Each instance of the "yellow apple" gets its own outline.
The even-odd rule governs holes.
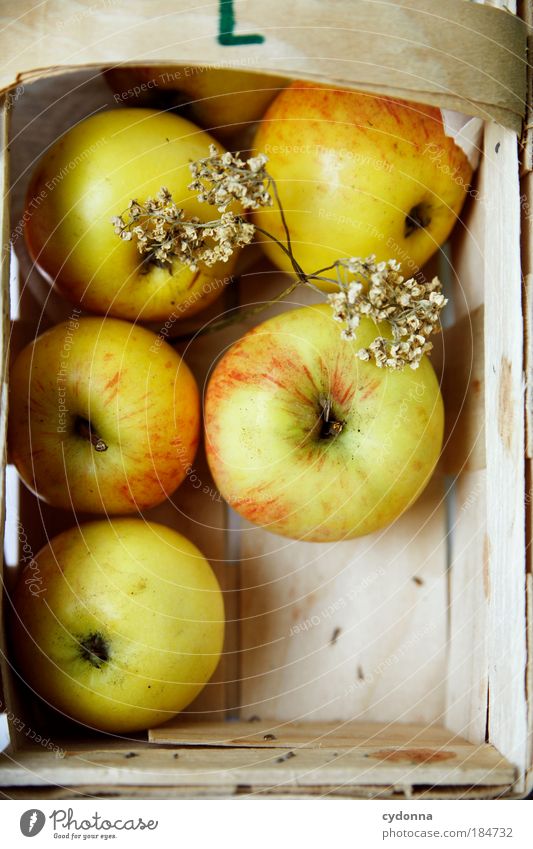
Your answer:
[[[203,221],[212,219],[213,208],[199,202],[187,188],[192,179],[189,167],[190,161],[208,156],[211,137],[192,123],[174,115],[146,109],[117,109],[96,114],[72,128],[56,142],[37,164],[28,188],[25,236],[30,254],[42,273],[67,298],[89,311],[133,320],[156,321],[192,315],[214,300],[221,292],[232,271],[232,261],[193,270],[175,261],[171,270],[151,263],[143,264],[135,240],[122,241],[115,233],[110,219],[125,212],[131,199],[143,202],[156,195],[161,187],[167,187],[177,205],[185,210],[188,217],[196,216]]]
[[[467,193],[472,171],[466,156],[453,140],[445,135],[439,109],[380,96],[328,87],[306,82],[294,82],[275,99],[258,128],[253,147],[269,156],[268,171],[276,181],[290,231],[295,256],[305,271],[311,273],[343,257],[376,255],[378,260],[397,259],[402,265],[404,273],[412,276],[446,240],[459,214]],[[277,207],[257,211],[255,222],[279,239],[285,239]],[[286,256],[274,242],[266,240],[264,248],[273,261],[284,270],[293,270]]]
[[[23,570],[14,590],[11,623],[12,644],[20,674],[33,690],[56,709],[91,728],[116,733],[133,732],[162,723],[188,705],[202,689],[215,671],[223,645],[224,611],[221,591],[212,569],[200,551],[182,535],[162,525],[134,519],[122,519],[111,522],[101,521],[80,525],[57,536],[37,554],[31,565],[31,582]],[[40,582],[33,580],[38,570]]]
[[[332,541],[365,535],[389,524],[413,503],[425,487],[439,457],[443,434],[443,403],[434,370],[425,356],[416,370],[391,371],[357,359],[357,351],[388,330],[363,317],[353,341],[343,340],[329,304],[320,305],[287,311],[260,324],[232,346],[216,366],[206,393],[205,416],[206,449],[211,472],[224,499],[245,518],[277,534],[310,541]]]
[[[105,77],[114,94],[115,102],[127,105],[156,105],[161,108],[182,107],[194,122],[207,129],[220,139],[227,139],[261,117],[269,104],[279,91],[288,81],[284,78],[245,71],[198,66],[168,66],[140,67],[119,66],[105,70]]]
[[[9,423],[9,443],[12,459],[25,483],[42,498],[54,506],[96,513],[132,513],[161,503],[183,481],[194,457],[199,437],[200,418],[198,389],[194,378],[184,360],[162,339],[146,329],[119,320],[91,317],[62,323],[39,336],[19,354],[12,368]]]

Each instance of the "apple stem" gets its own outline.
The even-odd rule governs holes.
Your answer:
[[[108,446],[104,441],[93,429],[90,421],[80,416],[78,416],[76,420],[76,424],[75,428],[78,435],[87,440],[93,445],[96,451],[100,453],[108,450]]]
[[[344,421],[331,417],[331,400],[328,398],[321,398],[319,402],[320,404],[321,410],[319,418],[320,430],[320,439],[326,439],[333,438],[339,435],[343,430],[345,423]]]

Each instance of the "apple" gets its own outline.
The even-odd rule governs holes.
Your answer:
[[[209,465],[221,494],[235,510],[250,521],[270,531],[291,538],[325,542],[361,536],[390,524],[417,499],[429,480],[439,456],[443,435],[443,403],[435,373],[426,356],[416,370],[392,371],[358,359],[355,353],[389,330],[363,317],[353,341],[342,339],[330,305],[324,304],[287,311],[255,327],[229,349],[214,369],[206,392],[205,413],[206,448]]]
[[[219,660],[224,636],[224,611],[222,595],[215,575],[201,552],[185,537],[165,526],[136,519],[97,521],[78,526],[56,536],[36,555],[31,565],[31,581],[23,570],[13,592],[11,619],[12,647],[19,671],[31,688],[57,710],[92,728],[115,733],[133,732],[160,724],[190,704],[211,677]],[[34,581],[38,569],[40,583]]]
[[[9,445],[12,459],[26,485],[53,506],[95,513],[130,513],[159,504],[183,481],[194,457],[198,442],[200,424],[199,395],[195,379],[183,359],[159,336],[143,328],[115,319],[86,317],[62,323],[40,335],[19,354],[12,369],[9,422]]]
[[[404,273],[412,276],[446,240],[459,214],[469,188],[472,170],[465,154],[444,132],[440,109],[361,92],[332,88],[308,82],[293,82],[272,103],[257,130],[253,147],[269,156],[268,170],[276,182],[289,227],[295,257],[306,272],[311,273],[343,257],[376,255],[379,262],[394,258],[402,264]],[[284,235],[278,210],[274,207],[258,211],[255,218],[257,224],[283,241]],[[265,240],[264,247],[271,259],[283,270],[293,270],[286,256],[273,241]]]
[[[261,117],[269,104],[278,92],[288,82],[284,78],[245,71],[198,66],[148,66],[142,67],[119,66],[105,70],[105,78],[114,93],[115,102],[130,105],[135,101],[135,105],[157,106],[161,108],[183,108],[192,120],[222,139],[227,139]]]
[[[190,161],[208,156],[212,137],[188,121],[171,114],[145,109],[117,109],[95,114],[69,130],[43,156],[32,174],[27,195],[25,238],[31,256],[41,272],[67,298],[89,312],[148,322],[189,316],[204,308],[219,295],[230,278],[234,261],[220,262],[211,267],[201,266],[195,271],[175,260],[171,269],[142,261],[135,240],[123,241],[117,237],[110,219],[123,214],[132,198],[142,202],[156,195],[163,186],[169,189],[176,204],[185,210],[188,217],[195,216],[204,221],[212,219],[212,209],[187,189],[191,181]]]

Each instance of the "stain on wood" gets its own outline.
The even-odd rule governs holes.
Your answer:
[[[498,428],[500,437],[506,450],[510,452],[512,448],[514,413],[512,391],[512,371],[511,362],[504,356],[501,362],[501,368],[498,393]]]
[[[425,748],[411,748],[407,749],[384,749],[368,755],[369,758],[397,763],[402,763],[407,762],[415,764],[422,764],[435,763],[450,760],[456,757],[455,752],[443,750],[436,750]]]

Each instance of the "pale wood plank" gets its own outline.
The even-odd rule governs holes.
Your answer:
[[[204,787],[197,785],[182,785],[177,787],[102,785],[96,786],[78,785],[57,787],[51,786],[22,788],[18,787],[0,788],[0,799],[20,800],[25,799],[37,800],[70,799],[156,799],[160,800],[251,799],[302,800],[330,799],[411,801],[416,800],[426,801],[433,799],[487,799],[522,798],[512,795],[509,785],[465,786],[452,787],[446,786],[432,787],[416,786],[379,786],[375,785],[347,786],[317,785],[305,787],[292,786],[268,787],[252,787],[248,785],[229,785],[225,787]]]
[[[451,473],[457,475],[456,484],[450,491],[450,599],[449,636],[450,646],[445,721],[476,743],[484,740],[487,706],[488,659],[486,646],[488,621],[487,602],[483,595],[482,565],[485,561],[486,493],[486,474],[480,471],[486,465],[485,428],[484,307],[485,289],[484,272],[484,247],[491,221],[487,221],[486,195],[488,191],[485,160],[483,156],[473,182],[474,197],[468,197],[460,221],[454,229],[450,242],[453,297],[449,308],[454,312],[455,326],[445,331],[446,347],[443,386],[446,397],[447,429],[450,425],[449,405],[461,408],[461,398],[464,403],[457,425],[452,430],[445,454],[445,463]],[[454,383],[456,369],[462,384],[461,392],[456,393]],[[475,395],[467,390],[474,380],[479,381]]]
[[[484,468],[486,463],[484,425],[484,360],[483,356],[484,336],[483,332],[484,320],[483,306],[481,305],[472,312],[462,316],[454,325],[444,331],[444,353],[442,389],[446,413],[444,446],[442,462],[447,474],[453,474]]]
[[[451,556],[450,571],[450,629],[447,700],[445,719],[446,725],[472,742],[479,743],[485,741],[488,691],[488,610],[491,591],[487,557],[486,526],[486,470],[465,472],[457,479],[450,531]]]
[[[250,69],[348,84],[363,89],[430,103],[496,120],[519,131],[525,103],[525,29],[513,15],[502,15],[498,11],[461,0],[442,0],[436,12],[434,0],[388,5],[386,15],[380,5],[359,0],[345,0],[313,5],[313,24],[310,28],[307,0],[293,0],[291,7],[291,26],[287,28],[287,6],[280,0],[271,0],[267,7],[262,0],[247,0],[243,31],[265,33],[264,43],[223,47],[217,41],[219,11],[216,4],[202,7],[201,17],[185,2],[162,0],[152,3],[150,17],[132,6],[125,28],[122,10],[110,3],[95,9],[92,0],[78,0],[75,13],[65,0],[64,6],[45,2],[34,8],[33,0],[20,0],[15,21],[5,25],[0,43],[3,60],[0,78],[0,88],[76,65],[101,65],[123,62],[174,64],[178,55],[182,63],[235,65],[242,69],[243,61],[250,61]],[[345,56],[365,55],[365,63],[347,62]],[[331,28],[335,29],[335,49],[331,50]],[[383,32],[383,38],[369,38],[368,33]],[[59,33],[57,26],[57,14],[63,23]],[[39,28],[41,37],[35,40],[35,27]],[[162,25],[167,37],[160,39]],[[418,49],[410,49],[414,39]]]
[[[525,351],[525,358],[524,367],[526,383],[525,408],[526,416],[526,457],[533,457],[533,173],[529,172],[522,177],[520,184],[522,270],[523,278],[524,341]]]
[[[180,746],[247,747],[276,748],[317,748],[352,749],[357,746],[398,746],[421,749],[445,747],[452,744],[457,746],[470,744],[443,726],[435,725],[426,726],[409,723],[382,724],[367,722],[276,722],[261,720],[233,722],[204,722],[191,725],[177,718],[149,732],[149,742],[157,744],[165,743]]]
[[[446,675],[446,613],[447,601],[444,516],[442,479],[437,475],[419,501],[390,528],[362,539],[328,545],[290,541],[242,524],[242,716],[248,718],[254,714],[275,719],[350,719],[384,721],[437,721],[444,708],[444,683]]]
[[[513,135],[490,123],[486,129],[486,208],[487,222],[484,269],[486,289],[485,312],[486,447],[487,457],[487,549],[491,591],[488,623],[489,639],[489,739],[523,771],[526,765],[527,729],[524,681],[526,666],[525,577],[524,434],[523,337],[520,254],[520,215],[517,146]]]
[[[515,769],[491,746],[450,746],[435,750],[417,751],[374,747],[362,747],[348,752],[337,752],[333,749],[300,749],[289,758],[279,751],[249,748],[199,749],[145,749],[124,754],[110,751],[84,755],[75,754],[59,759],[46,752],[18,752],[15,760],[8,752],[0,757],[0,786],[41,786],[49,784],[176,786],[193,784],[211,787],[243,785],[276,787],[325,785],[338,787],[364,785],[403,785],[458,786],[511,785],[515,777]]]

